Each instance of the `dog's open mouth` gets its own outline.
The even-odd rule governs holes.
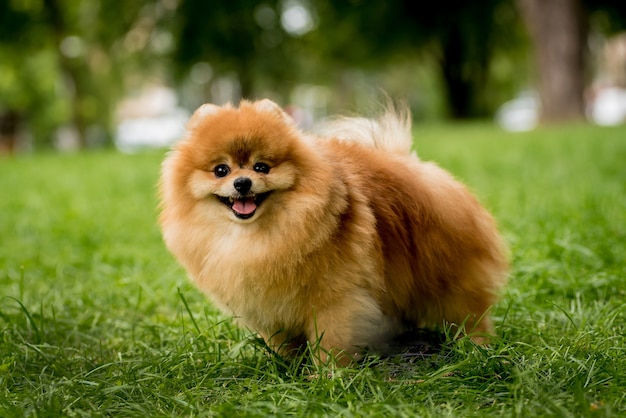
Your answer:
[[[247,195],[238,197],[228,196],[229,197],[221,196],[217,196],[220,201],[232,210],[232,211],[237,218],[246,219],[253,217],[257,209],[268,196],[269,196],[270,192],[266,192],[264,193]]]

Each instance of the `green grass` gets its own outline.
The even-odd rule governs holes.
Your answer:
[[[498,334],[489,348],[478,348],[465,339],[446,345],[438,355],[410,360],[367,358],[361,365],[332,372],[312,365],[305,357],[289,364],[270,354],[249,331],[236,328],[227,317],[221,315],[188,283],[182,270],[165,250],[157,228],[155,189],[162,153],[152,153],[130,156],[107,152],[72,155],[37,155],[0,159],[0,416],[284,416],[520,416],[625,416],[626,410],[626,138],[623,130],[581,126],[545,129],[523,134],[507,134],[485,125],[416,127],[416,146],[422,158],[437,161],[467,183],[495,215],[511,249],[512,269],[509,288],[493,312]]]

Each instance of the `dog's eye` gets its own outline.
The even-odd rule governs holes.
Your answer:
[[[223,177],[227,176],[230,172],[230,168],[227,165],[223,164],[218,164],[214,169],[214,173],[216,177]]]
[[[260,173],[267,174],[270,172],[270,167],[268,164],[260,162],[258,162],[253,166],[253,170],[256,172]]]

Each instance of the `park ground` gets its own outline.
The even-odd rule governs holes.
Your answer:
[[[370,357],[354,367],[332,370],[314,366],[306,356],[290,363],[270,354],[250,331],[236,328],[228,317],[219,314],[187,280],[185,274],[164,248],[157,225],[156,185],[163,151],[127,155],[108,150],[67,155],[45,153],[0,158],[0,416],[343,416],[441,417],[446,416],[625,416],[626,410],[626,137],[623,128],[603,128],[586,125],[543,128],[527,133],[505,133],[488,124],[472,124],[415,126],[415,146],[422,159],[436,161],[466,183],[495,215],[509,247],[512,267],[508,289],[493,310],[497,331],[489,347],[477,347],[467,339],[446,343],[438,353],[421,357],[382,359]]]

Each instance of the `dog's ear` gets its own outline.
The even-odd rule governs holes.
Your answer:
[[[190,120],[190,124],[194,124],[205,118],[206,116],[216,114],[222,109],[220,106],[211,103],[207,103],[202,105],[195,111]]]
[[[289,124],[293,125],[294,121],[292,117],[288,114],[276,103],[269,99],[263,99],[253,103],[254,108],[260,111],[267,112],[279,117]]]
[[[232,109],[232,104],[228,103],[223,106],[219,106],[211,103],[207,103],[202,105],[194,112],[189,121],[187,125],[187,129],[192,129],[196,127],[204,118],[211,115],[215,115],[222,110],[227,109]]]
[[[277,114],[282,114],[284,113],[280,106],[271,100],[269,99],[263,99],[253,103],[253,105],[256,109]]]

